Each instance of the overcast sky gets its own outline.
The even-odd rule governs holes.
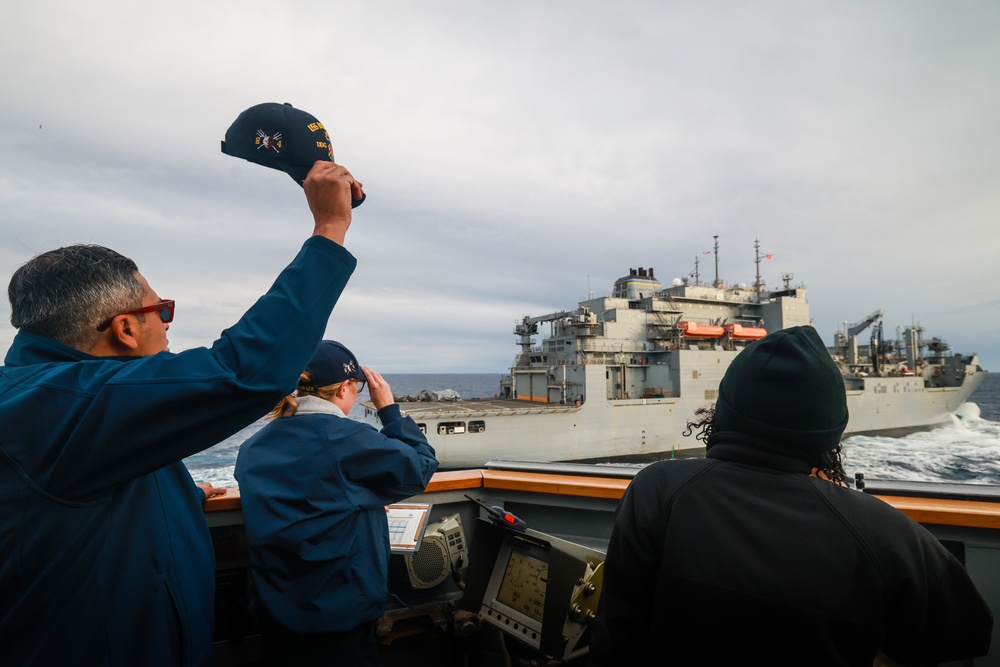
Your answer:
[[[169,334],[172,351],[209,344],[262,294],[312,230],[302,190],[286,175],[221,154],[218,143],[241,110],[261,102],[288,102],[317,116],[330,130],[337,158],[363,182],[369,199],[356,213],[346,243],[360,263],[326,330],[353,349],[362,362],[385,372],[503,372],[518,350],[512,327],[521,317],[572,308],[589,294],[604,295],[631,267],[653,267],[662,283],[691,272],[699,255],[702,280],[714,279],[713,236],[719,235],[721,278],[732,283],[754,282],[754,239],[774,258],[762,264],[763,278],[774,288],[785,272],[807,287],[814,323],[829,345],[837,328],[884,308],[887,334],[916,321],[963,353],[978,352],[985,368],[1000,372],[1000,85],[1000,3],[959,1],[713,2],[592,1],[286,2],[173,0],[163,3],[35,0],[6,7],[0,78],[0,271],[4,285],[15,268],[40,251],[79,242],[104,244],[132,257],[159,295],[179,303]],[[0,309],[0,353],[14,335],[5,298]]]

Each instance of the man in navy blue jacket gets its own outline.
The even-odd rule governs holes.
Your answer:
[[[13,325],[19,329],[0,372],[0,665],[211,665],[215,557],[202,510],[203,493],[194,484],[181,459],[210,447],[259,418],[295,387],[299,375],[322,336],[330,314],[357,262],[342,245],[351,220],[352,201],[364,198],[362,187],[343,166],[321,160],[311,169],[303,187],[314,218],[314,233],[264,296],[211,346],[174,353],[167,352],[167,333],[175,304],[161,299],[129,259],[100,246],[70,246],[39,255],[15,272],[9,287]]]

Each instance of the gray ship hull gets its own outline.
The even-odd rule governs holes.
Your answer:
[[[514,399],[478,399],[448,402],[401,403],[402,410],[420,423],[437,454],[443,470],[482,466],[491,459],[556,462],[648,462],[665,458],[702,455],[705,446],[692,435],[684,436],[685,426],[699,408],[711,405],[705,394],[713,397],[725,368],[735,353],[689,352],[693,366],[721,369],[716,373],[706,373],[687,384],[683,398],[587,399],[580,406],[531,402]],[[864,434],[896,437],[953,423],[955,413],[979,385],[987,373],[980,371],[970,374],[960,387],[927,387],[920,377],[862,378],[862,388],[847,390],[850,418],[845,437]],[[592,367],[592,374],[603,384],[604,367]],[[375,416],[369,408],[369,420]]]

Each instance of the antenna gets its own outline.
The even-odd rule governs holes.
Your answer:
[[[760,301],[760,293],[762,289],[762,283],[760,273],[760,258],[759,247],[760,249],[759,239],[755,238],[754,246],[755,252],[755,259],[756,277],[754,285],[754,288],[757,293],[757,300]]]
[[[718,235],[714,235],[713,237],[715,240],[714,246],[715,262],[715,278],[714,287],[718,288],[720,286],[721,282],[719,278],[719,253],[718,255],[719,248],[718,239]]]

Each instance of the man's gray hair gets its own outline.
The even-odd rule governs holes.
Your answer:
[[[103,246],[80,244],[57,249],[40,254],[22,265],[12,276],[8,289],[11,306],[11,325],[24,331],[51,338],[63,344],[84,351],[90,350],[100,337],[97,327],[119,312],[140,307],[144,296],[144,290],[136,278],[137,266],[132,260]]]

